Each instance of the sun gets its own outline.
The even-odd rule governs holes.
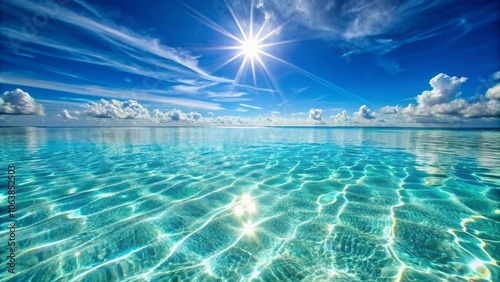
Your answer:
[[[231,51],[232,56],[211,71],[213,73],[234,61],[241,58],[241,63],[233,80],[235,84],[247,86],[244,80],[246,71],[250,68],[253,78],[253,83],[256,89],[258,89],[257,80],[257,69],[263,72],[265,79],[273,85],[276,92],[280,94],[281,98],[285,100],[281,90],[277,81],[265,63],[270,59],[287,66],[298,73],[338,93],[347,97],[354,98],[365,103],[369,102],[339,86],[312,73],[295,65],[288,61],[272,54],[270,48],[299,41],[302,39],[297,38],[280,41],[274,41],[282,32],[284,28],[292,19],[290,19],[282,24],[273,28],[269,26],[272,15],[265,14],[263,22],[259,25],[254,25],[254,0],[250,1],[250,12],[249,21],[245,22],[245,18],[237,17],[231,6],[225,1],[226,6],[232,17],[240,33],[232,33],[206,16],[187,5],[186,6],[196,19],[200,21],[208,27],[234,41],[234,45],[224,46],[215,46],[208,48],[210,49]]]
[[[254,58],[258,57],[262,47],[258,41],[250,38],[248,39],[242,43],[241,48],[244,55],[250,58]]]
[[[204,15],[193,9],[188,6],[188,9],[193,13],[195,17],[210,28],[217,32],[226,36],[234,41],[234,45],[224,46],[215,46],[210,49],[214,49],[236,51],[233,56],[214,69],[212,73],[234,61],[241,58],[241,62],[234,78],[235,83],[242,83],[241,79],[245,76],[244,72],[250,68],[253,78],[254,86],[257,86],[256,71],[259,67],[265,74],[272,84],[278,89],[278,84],[265,64],[265,60],[270,58],[282,62],[287,62],[270,54],[268,48],[289,43],[295,40],[269,42],[274,38],[273,35],[278,35],[286,23],[273,28],[269,26],[269,17],[266,16],[260,25],[254,25],[254,8],[253,1],[251,1],[249,22],[245,22],[240,18],[238,18],[230,5],[226,2],[227,10],[230,12],[239,31],[239,34],[233,34],[221,26]]]
[[[250,71],[255,89],[262,89],[278,93],[284,101],[284,97],[276,79],[271,72],[267,65],[268,60],[273,60],[294,68],[298,68],[287,61],[271,54],[272,50],[278,46],[295,42],[300,40],[296,38],[287,40],[277,40],[285,27],[290,20],[287,21],[280,25],[274,25],[271,20],[272,16],[264,12],[261,13],[259,19],[260,24],[255,24],[254,17],[254,8],[259,6],[254,5],[254,0],[250,1],[250,14],[248,18],[244,17],[238,17],[229,3],[225,1],[227,11],[229,11],[239,32],[231,32],[206,16],[187,5],[186,6],[195,18],[211,29],[221,34],[234,41],[232,45],[212,46],[206,49],[229,51],[229,58],[211,70],[212,74],[225,66],[236,61],[241,61],[233,80],[235,85],[244,86],[249,86],[246,80],[248,79],[247,72]],[[258,85],[257,80],[257,76],[264,78],[267,83],[271,83],[275,89],[258,88],[263,84]]]

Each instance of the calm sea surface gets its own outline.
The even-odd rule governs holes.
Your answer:
[[[0,128],[2,174],[0,250],[1,264],[0,281],[440,281],[500,281],[500,131],[327,128]],[[16,275],[8,274],[7,257],[10,253],[8,245],[7,165],[15,165],[16,186]]]

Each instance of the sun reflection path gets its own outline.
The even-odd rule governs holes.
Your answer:
[[[253,215],[257,212],[257,208],[256,203],[254,199],[251,195],[246,193],[247,194],[243,194],[239,200],[238,204],[235,205],[234,210],[234,215],[242,220],[242,232],[241,236],[245,235],[248,237],[255,237],[255,230],[258,225],[263,222],[254,223]]]

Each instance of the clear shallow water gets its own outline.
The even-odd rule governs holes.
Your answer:
[[[500,131],[393,130],[387,129],[237,128],[92,128],[82,129],[0,128],[3,142],[0,158],[5,169],[9,163],[16,165],[17,185],[17,276],[7,273],[6,262],[2,263],[1,281],[207,281],[499,281],[500,237]],[[0,242],[7,242],[6,212],[2,208]],[[0,250],[0,257],[6,258],[8,251],[6,244]],[[6,194],[2,193],[0,201],[6,203]]]

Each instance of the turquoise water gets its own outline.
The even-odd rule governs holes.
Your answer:
[[[0,157],[6,176],[8,164],[16,165],[17,186],[16,237],[16,276],[7,272],[7,211],[2,209],[0,235],[1,281],[148,281],[500,281],[500,131],[416,130],[405,129],[245,128],[0,128],[3,144]],[[1,194],[2,208],[7,201],[6,193]]]

